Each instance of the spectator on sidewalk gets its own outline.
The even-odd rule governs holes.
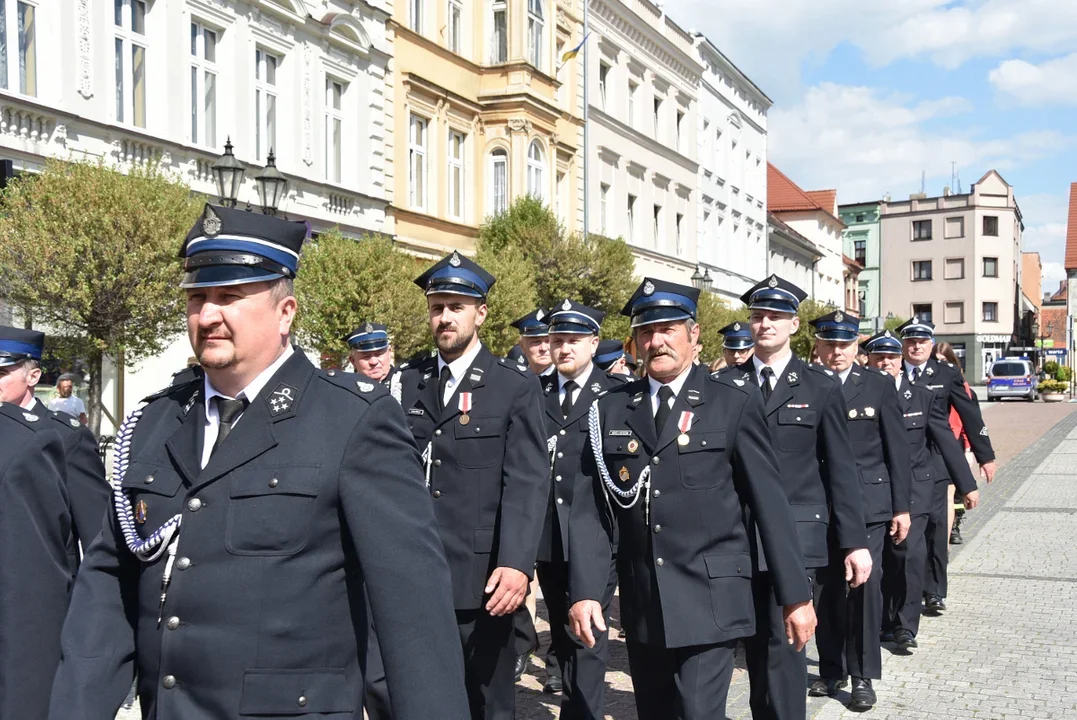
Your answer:
[[[960,518],[957,514],[957,509],[960,505],[962,516],[965,509],[963,504],[959,499],[955,504],[955,486],[951,483],[948,490],[948,535],[950,544],[962,544],[960,529]],[[966,458],[974,475],[977,473],[977,465],[962,421],[956,409],[950,407],[949,423],[956,437],[960,442]],[[941,362],[951,362],[960,372],[961,366],[951,344],[946,342],[939,342],[935,349],[937,359]],[[977,399],[961,372],[965,390],[973,400]]]
[[[58,397],[49,402],[48,409],[54,412],[64,412],[76,418],[84,425],[88,423],[88,418],[84,401],[73,393],[74,377],[70,374],[62,374],[57,382],[56,389]]]

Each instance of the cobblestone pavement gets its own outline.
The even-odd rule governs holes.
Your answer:
[[[883,680],[876,683],[880,703],[867,717],[876,720],[1077,720],[1077,549],[1077,471],[1077,404],[1003,403],[982,405],[1000,469],[992,486],[981,484],[982,506],[969,514],[961,527],[967,543],[952,548],[948,611],[940,618],[925,618],[921,626],[920,647],[912,657],[893,656],[884,650]],[[610,670],[607,675],[606,720],[636,720],[625,646],[619,636],[615,598]],[[517,719],[544,720],[557,717],[560,697],[541,694],[545,674],[539,657],[533,656],[523,679],[517,686]],[[747,681],[742,654],[738,656],[729,698],[728,716],[737,719],[750,718]],[[848,691],[835,698],[809,699],[809,718],[831,720],[863,716],[846,709]],[[541,599],[538,628],[543,650],[550,640]],[[137,702],[119,713],[116,720],[138,720]],[[814,677],[817,654],[809,645],[809,673]]]

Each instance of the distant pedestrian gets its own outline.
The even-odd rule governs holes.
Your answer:
[[[64,412],[76,418],[84,425],[88,423],[88,418],[84,401],[73,393],[74,380],[71,374],[63,374],[57,381],[56,389],[59,397],[52,400],[48,405],[48,409],[55,412]]]

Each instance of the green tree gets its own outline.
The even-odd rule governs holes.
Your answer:
[[[898,327],[905,323],[907,319],[891,315],[886,318],[883,330],[889,330],[894,334]]]
[[[125,174],[100,163],[69,163],[51,159],[39,175],[23,175],[8,185],[0,197],[0,287],[7,298],[28,312],[34,322],[63,337],[66,351],[84,357],[90,369],[89,402],[90,427],[100,432],[103,357],[109,355],[121,366],[160,353],[168,341],[184,330],[183,295],[178,289],[183,269],[177,255],[187,232],[198,216],[201,204],[183,184],[154,165],[132,166]]]
[[[699,299],[697,316],[700,326],[700,342],[702,346],[701,361],[709,363],[721,356],[723,337],[719,331],[727,325],[736,321],[746,321],[748,316],[747,308],[733,309],[724,299],[713,293],[707,292],[702,292]]]
[[[791,340],[791,346],[794,353],[803,360],[810,360],[815,341],[815,332],[809,321],[838,309],[833,304],[820,302],[809,297],[799,305],[797,315],[800,320],[799,330],[794,334]]]
[[[334,230],[320,235],[305,248],[295,284],[299,308],[296,331],[300,341],[341,366],[347,354],[346,336],[363,321],[384,323],[389,329],[397,357],[403,359],[421,350],[432,348],[423,292],[411,282],[421,271],[421,264],[413,257],[394,247],[390,239],[382,237],[347,238]]]
[[[520,333],[510,323],[533,310],[537,303],[534,277],[530,265],[519,247],[508,245],[496,250],[484,246],[480,243],[475,260],[497,279],[487,299],[489,312],[480,332],[480,337],[495,355],[504,356],[517,342]]]

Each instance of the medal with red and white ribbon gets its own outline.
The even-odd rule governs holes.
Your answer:
[[[678,444],[682,446],[687,445],[690,441],[688,433],[692,425],[694,417],[694,413],[689,411],[683,411],[680,416],[678,423],[678,428],[680,432],[677,439]]]
[[[472,408],[472,392],[461,392],[459,395],[459,402],[458,406],[461,413],[459,421],[461,425],[467,425],[470,421],[469,412]]]

